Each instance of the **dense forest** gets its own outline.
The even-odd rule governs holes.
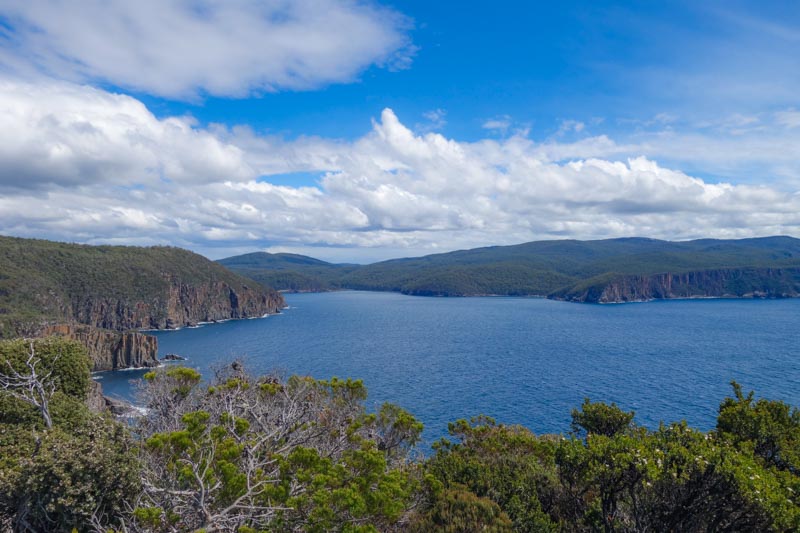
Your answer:
[[[265,285],[280,290],[300,292],[319,292],[343,288],[339,280],[343,276],[359,268],[359,265],[347,264],[333,264],[313,258],[296,254],[283,253],[273,254],[262,252],[254,252],[217,261],[229,269]]]
[[[533,242],[511,246],[499,246],[387,261],[362,266],[333,264],[298,255],[257,253],[227,258],[219,262],[231,269],[280,290],[309,291],[345,289],[396,291],[412,295],[443,296],[496,295],[537,296],[584,302],[612,302],[684,297],[794,297],[800,295],[800,240],[788,236],[734,240],[702,240],[675,242],[641,238],[631,238],[590,241],[562,240]]]
[[[270,311],[275,312],[284,302],[274,291],[230,271],[219,264],[186,250],[170,247],[94,246],[0,236],[0,338],[35,333],[46,323],[74,322],[117,331],[146,327],[156,328],[183,325],[185,321],[205,320],[219,313],[219,318],[234,318],[246,311],[261,314]]]
[[[732,395],[720,402],[716,428],[704,433],[677,421],[649,429],[636,424],[633,412],[587,399],[572,411],[572,425],[560,435],[536,435],[524,427],[503,425],[485,417],[455,421],[426,458],[415,449],[423,426],[410,413],[390,403],[371,413],[365,408],[367,391],[362,381],[250,375],[238,362],[218,370],[206,382],[192,369],[173,365],[148,372],[139,390],[142,414],[122,423],[95,407],[86,349],[71,340],[51,339],[0,341],[0,529],[19,531],[128,531],[132,532],[227,531],[458,532],[567,531],[797,531],[800,527],[800,410],[780,401],[757,398],[733,382]]]

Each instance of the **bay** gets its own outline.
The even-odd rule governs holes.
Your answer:
[[[731,392],[729,382],[735,379],[758,396],[800,405],[800,300],[681,300],[615,305],[587,305],[528,298],[427,298],[375,292],[346,291],[329,293],[285,295],[289,309],[264,319],[234,321],[158,333],[160,355],[176,353],[189,358],[185,363],[208,376],[212,368],[239,359],[253,373],[277,372],[326,378],[333,376],[363,379],[370,393],[368,407],[375,410],[385,400],[402,406],[424,422],[426,443],[446,434],[448,422],[485,413],[504,423],[524,424],[536,433],[563,433],[569,431],[570,411],[586,398],[616,403],[624,409],[636,411],[636,422],[654,428],[661,421],[687,420],[690,425],[706,430],[714,426],[718,403]],[[97,376],[108,395],[132,399],[132,382],[144,374],[141,370],[102,373]]]

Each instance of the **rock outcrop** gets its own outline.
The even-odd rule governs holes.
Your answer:
[[[254,289],[244,285],[236,289],[222,281],[199,284],[188,284],[174,281],[161,294],[147,301],[138,301],[125,297],[97,297],[83,296],[74,298],[66,314],[71,316],[71,322],[45,326],[38,335],[58,335],[76,339],[85,345],[94,363],[95,371],[157,365],[157,338],[131,330],[144,329],[167,329],[221,320],[258,317],[279,312],[285,303],[281,295],[274,291],[262,288]]]
[[[117,417],[126,417],[135,416],[139,414],[134,406],[129,402],[122,400],[108,397],[103,394],[103,390],[101,384],[96,381],[92,380],[91,385],[86,401],[89,408],[92,412],[100,414],[109,413]]]
[[[615,303],[682,298],[783,298],[800,296],[800,268],[745,268],[741,269],[720,269],[680,273],[665,273],[650,275],[632,275],[612,277],[601,282],[584,284],[550,296],[552,298],[578,302],[599,303]]]
[[[102,413],[106,411],[107,407],[101,384],[94,380],[90,380],[90,387],[87,396],[86,403],[90,410],[95,413]]]
[[[166,329],[228,319],[257,317],[278,312],[285,304],[279,293],[261,288],[254,289],[244,285],[238,291],[223,281],[202,284],[170,283],[166,291],[148,300],[134,300],[127,298],[77,296],[71,303],[72,315],[77,322],[111,330],[121,331],[133,329]]]
[[[285,304],[281,294],[250,279],[237,275],[219,264],[192,252],[173,247],[93,246],[0,236],[0,338],[57,334],[77,339],[86,345],[97,370],[154,365],[156,360],[157,342],[155,338],[134,332],[143,329],[166,329],[220,320],[257,317],[278,312]]]
[[[76,340],[87,347],[88,354],[93,362],[93,371],[114,370],[123,368],[140,367],[152,367],[158,365],[157,354],[158,346],[156,337],[133,331],[121,332],[106,330],[83,324],[58,324],[45,327],[41,332],[40,336],[61,336]]]

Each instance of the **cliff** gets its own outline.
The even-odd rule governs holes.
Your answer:
[[[564,290],[551,294],[550,298],[577,302],[596,303],[619,303],[659,299],[715,297],[720,298],[783,298],[800,296],[800,268],[738,268],[736,269],[719,269],[678,273],[664,273],[649,275],[607,275],[589,280]]]
[[[99,297],[91,295],[78,295],[73,298],[70,307],[70,314],[77,322],[102,328],[120,331],[132,329],[166,329],[228,319],[257,317],[278,312],[285,304],[279,293],[261,288],[245,285],[235,288],[223,281],[210,281],[206,283],[190,284],[182,282],[178,279],[171,279],[163,292],[147,300],[143,300],[126,297]]]
[[[89,246],[0,236],[0,337],[58,334],[77,339],[86,345],[98,370],[154,365],[156,360],[157,342],[155,338],[131,330],[173,328],[208,321],[256,317],[279,312],[285,303],[281,295],[275,291],[234,273],[220,265],[192,252],[170,247]]]
[[[148,367],[157,366],[158,362],[157,353],[157,338],[134,331],[126,332],[117,332],[79,324],[59,324],[45,327],[41,332],[39,336],[59,336],[76,340],[86,346],[88,354],[93,362],[93,371],[113,370],[134,367]]]
[[[337,265],[298,255],[254,253],[219,260],[234,271],[257,280],[268,280],[279,288],[293,290],[328,290],[332,288],[390,291],[429,296],[478,296],[483,295],[548,296],[576,301],[629,301],[659,298],[707,296],[788,295],[797,293],[787,269],[800,268],[800,239],[783,236],[730,240],[703,239],[691,241],[673,242],[644,238],[625,238],[588,241],[566,240],[538,241],[509,246],[496,246],[384,261],[367,265]],[[764,274],[764,279],[753,279],[758,274]]]

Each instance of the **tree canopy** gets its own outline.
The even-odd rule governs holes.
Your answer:
[[[7,385],[0,393],[0,528],[18,531],[117,531],[163,533],[190,531],[426,532],[669,531],[800,531],[800,475],[798,471],[800,416],[797,409],[783,402],[758,398],[733,382],[733,395],[721,401],[716,429],[703,433],[680,421],[649,429],[636,424],[633,412],[587,399],[572,414],[571,432],[560,435],[536,435],[522,426],[508,426],[482,416],[449,424],[449,437],[437,441],[429,458],[416,453],[423,425],[401,407],[386,403],[373,413],[366,408],[367,390],[360,380],[250,375],[238,362],[220,369],[207,381],[194,369],[172,365],[147,373],[139,391],[143,414],[130,424],[116,422],[108,414],[90,412],[85,402],[90,389],[87,357],[82,346],[62,339],[0,342],[0,376]],[[28,382],[5,379],[32,372],[48,394],[29,401],[15,389]],[[36,402],[45,397],[50,424]]]

